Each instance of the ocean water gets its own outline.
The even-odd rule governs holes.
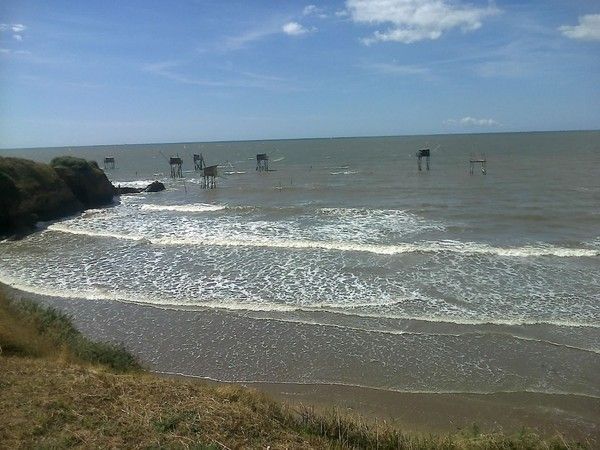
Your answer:
[[[167,144],[4,150],[0,153],[47,161],[56,155],[70,154],[101,162],[105,155],[115,156],[117,168],[106,172],[115,185],[144,186],[157,178],[168,186],[165,192],[123,196],[111,206],[40,226],[40,231],[18,242],[0,242],[0,281],[22,290],[56,299],[89,333],[133,345],[155,369],[228,380],[342,383],[411,391],[533,391],[600,395],[600,132],[565,132]],[[200,175],[194,172],[191,154],[201,152],[208,164],[221,164],[217,189],[201,189]],[[179,154],[184,160],[184,179],[170,179],[166,157]],[[415,152],[424,146],[432,149],[431,170],[418,172]],[[469,174],[469,157],[486,155],[488,172]],[[272,173],[255,171],[255,154],[268,152]],[[132,304],[153,306],[135,313]],[[128,311],[128,318],[115,318],[115,311]]]

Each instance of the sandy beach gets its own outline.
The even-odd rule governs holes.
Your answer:
[[[193,324],[199,339],[206,336],[202,330],[201,318],[226,328],[235,326],[240,316],[216,310],[190,311],[159,308],[131,303],[71,299],[34,295],[3,286],[4,290],[13,298],[29,298],[60,309],[71,315],[76,325],[88,336],[97,339],[124,343],[149,369],[167,377],[189,377],[217,383],[234,382],[263,391],[275,398],[291,404],[313,405],[317,410],[337,409],[349,413],[367,417],[371,420],[383,420],[397,424],[404,429],[422,432],[451,432],[476,426],[485,431],[517,432],[524,427],[536,429],[542,436],[551,436],[559,433],[568,438],[597,442],[600,431],[600,399],[591,396],[533,393],[525,392],[471,393],[413,393],[366,387],[324,383],[280,382],[270,380],[268,375],[262,380],[236,379],[236,365],[250,356],[244,354],[232,355],[220,364],[230,368],[231,377],[217,377],[210,370],[203,371],[195,345],[185,340],[186,333],[183,324]],[[277,368],[270,372],[266,367],[264,373],[274,377]],[[147,331],[151,323],[155,328],[153,335]],[[166,321],[173,326],[164,326]],[[262,360],[257,357],[257,365]]]

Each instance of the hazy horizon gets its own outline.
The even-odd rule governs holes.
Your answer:
[[[199,144],[212,144],[227,143],[285,141],[340,139],[366,139],[389,138],[416,137],[470,136],[499,134],[498,135],[538,133],[562,133],[595,132],[600,131],[600,129],[575,129],[553,130],[535,130],[513,131],[493,131],[441,133],[419,134],[376,135],[338,136],[320,136],[277,138],[271,138],[215,140],[186,140],[167,142],[122,142],[87,144],[72,144],[53,146],[11,147],[0,147],[0,151],[46,149],[92,147],[133,146],[158,145]]]

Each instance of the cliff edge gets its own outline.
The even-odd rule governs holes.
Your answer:
[[[82,211],[87,208],[102,206],[111,203],[113,198],[113,187],[104,173],[95,162],[73,157],[61,157],[53,159],[50,165],[20,158],[0,157],[0,236],[25,233],[32,230],[36,222],[58,219]]]

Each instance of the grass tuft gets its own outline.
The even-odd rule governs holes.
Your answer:
[[[59,356],[63,359],[81,363],[85,363],[105,366],[117,372],[141,371],[142,367],[135,357],[128,352],[123,345],[118,345],[100,342],[95,342],[85,337],[75,328],[69,316],[53,308],[47,308],[29,300],[11,301],[0,291],[0,350],[3,354],[27,357],[55,357]]]

